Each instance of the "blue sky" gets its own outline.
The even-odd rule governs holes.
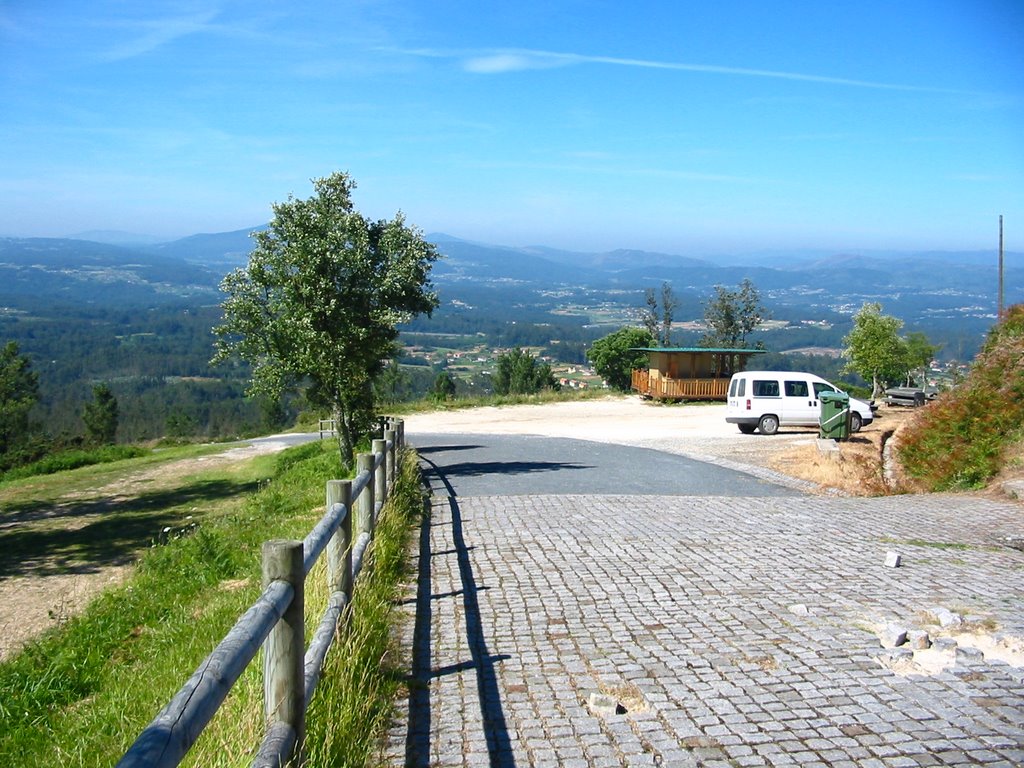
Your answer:
[[[542,244],[581,250],[639,248],[697,255],[771,248],[876,249],[995,249],[998,215],[1004,214],[1008,249],[1023,247],[1024,189],[1024,3],[1019,0],[932,0],[925,2],[625,2],[341,0],[310,3],[0,0],[0,236],[60,236],[92,229],[121,230],[167,237],[247,228],[269,220],[271,203],[310,194],[310,179],[345,169],[356,179],[355,205],[371,218],[390,217],[400,210],[421,230],[510,245]]]

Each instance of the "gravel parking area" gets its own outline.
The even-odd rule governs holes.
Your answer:
[[[813,444],[818,436],[815,429],[783,427],[777,435],[768,438],[760,434],[744,435],[725,421],[725,404],[699,404],[665,405],[643,400],[635,396],[614,396],[607,398],[535,405],[521,405],[432,412],[405,416],[406,428],[409,432],[434,433],[451,433],[524,434],[571,438],[655,449],[696,458],[715,458],[762,467],[771,467],[774,458],[789,450]]]

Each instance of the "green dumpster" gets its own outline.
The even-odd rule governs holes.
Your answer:
[[[820,404],[820,437],[826,439],[845,440],[849,438],[851,430],[851,412],[848,394],[841,392],[821,392],[819,396]]]

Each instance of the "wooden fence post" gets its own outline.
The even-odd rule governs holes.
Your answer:
[[[386,459],[388,484],[389,488],[393,486],[396,480],[398,447],[397,442],[397,432],[392,428],[385,431],[384,436],[386,444],[390,443],[390,449],[388,449]]]
[[[346,595],[347,602],[351,602],[352,594],[352,543],[353,515],[350,480],[333,480],[326,483],[326,504],[328,513],[335,504],[343,504],[346,509],[345,516],[334,535],[328,543],[327,554],[327,576],[329,593],[342,592]]]
[[[382,439],[374,439],[372,442],[372,450],[375,463],[379,454],[380,456],[380,464],[374,472],[375,498],[376,503],[383,505],[387,498],[389,478],[387,472],[387,450],[386,441]]]
[[[356,458],[356,469],[357,475],[365,471],[369,473],[370,477],[363,490],[356,501],[357,515],[357,531],[356,536],[363,532],[372,533],[375,526],[375,502],[374,495],[375,487],[374,469],[373,465],[374,459],[372,454],[359,454]]]
[[[294,597],[266,640],[264,647],[264,679],[265,713],[269,723],[283,722],[291,726],[295,734],[295,754],[301,754],[304,735],[305,704],[304,697],[304,588],[303,545],[301,541],[273,540],[263,544],[262,576],[264,589],[277,579],[287,581],[294,588]]]

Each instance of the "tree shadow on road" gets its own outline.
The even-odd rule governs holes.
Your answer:
[[[412,680],[410,684],[409,713],[405,761],[406,766],[430,766],[431,760],[432,705],[431,698],[431,683],[435,678],[467,671],[473,672],[488,755],[488,765],[492,768],[514,768],[515,763],[495,664],[511,656],[494,653],[489,649],[483,627],[477,593],[488,588],[477,585],[470,555],[472,547],[467,545],[461,510],[453,487],[447,477],[451,469],[446,466],[443,472],[427,458],[423,460],[431,469],[427,472],[440,481],[448,492],[447,500],[436,502],[435,511],[450,519],[454,547],[462,589],[440,595],[434,595],[431,571],[433,556],[430,544],[431,527],[438,522],[425,514],[420,532],[417,601],[413,643]],[[432,665],[432,621],[435,602],[440,599],[452,599],[462,597],[466,646],[471,654],[469,659],[435,670]],[[465,712],[466,721],[475,722],[476,718]]]

